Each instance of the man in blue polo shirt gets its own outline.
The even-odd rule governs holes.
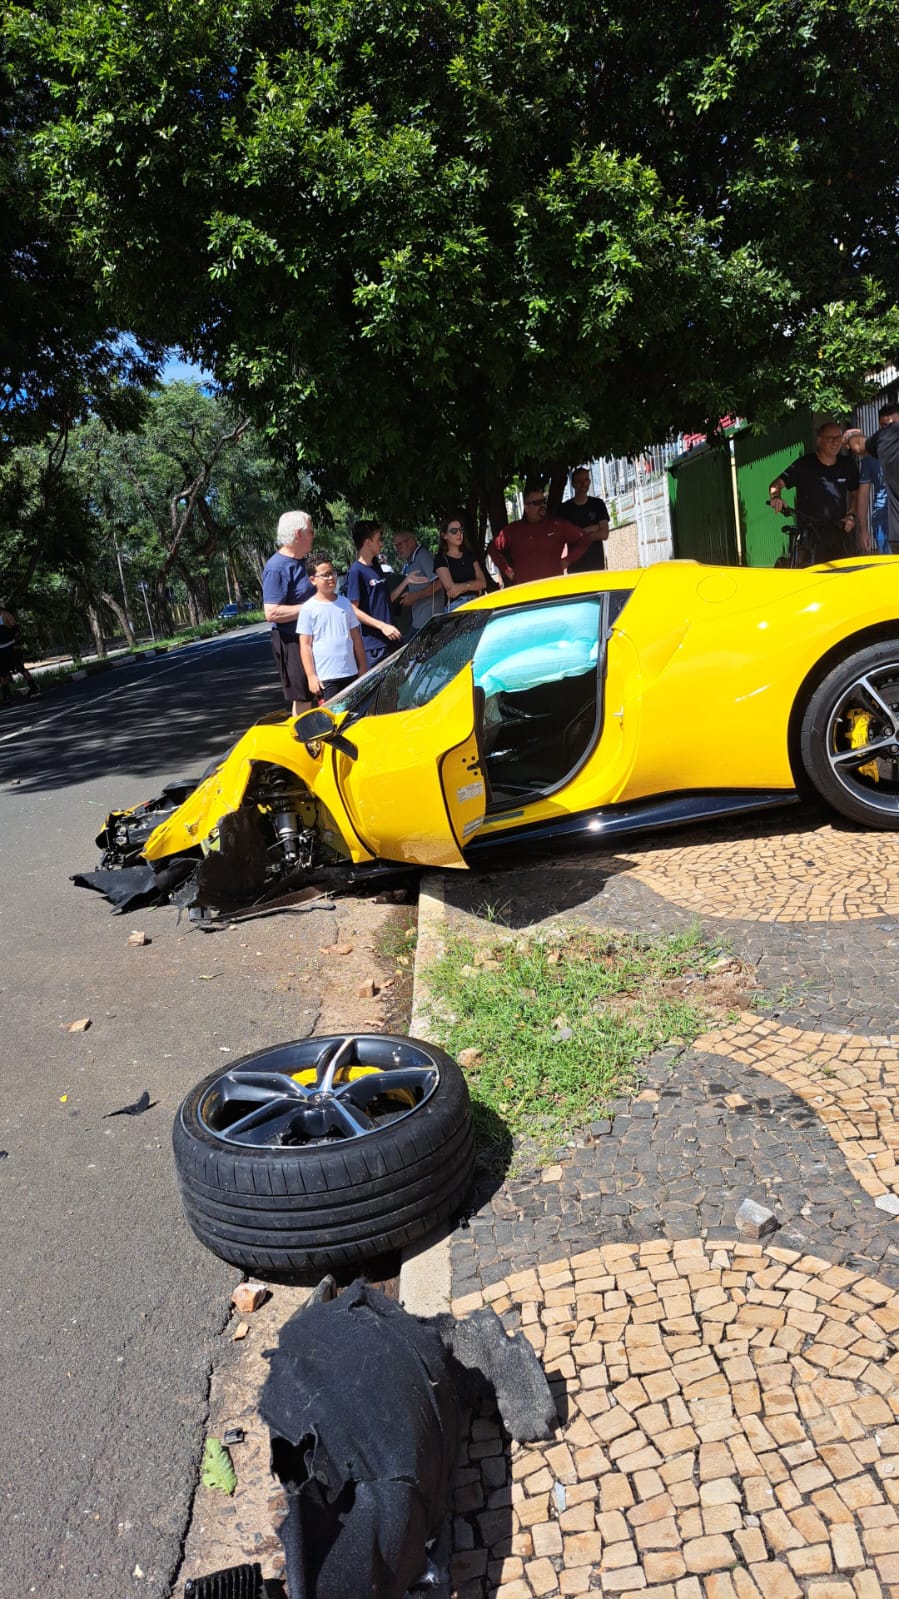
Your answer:
[[[272,649],[286,703],[295,716],[308,709],[311,703],[309,687],[300,656],[297,634],[297,620],[302,604],[316,592],[306,573],[305,558],[311,550],[314,530],[311,515],[302,511],[288,511],[279,518],[277,535],[279,543],[277,551],[269,560],[263,570],[262,589],[265,619],[272,624]]]

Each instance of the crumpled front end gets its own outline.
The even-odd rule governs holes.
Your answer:
[[[100,872],[81,874],[72,880],[105,893],[118,911],[169,899],[201,919],[209,912],[230,912],[295,892],[318,872],[370,858],[354,840],[349,844],[331,809],[314,791],[322,783],[328,788],[328,763],[294,739],[291,722],[256,726],[199,782],[170,784],[159,798],[109,816],[97,841],[103,851]]]

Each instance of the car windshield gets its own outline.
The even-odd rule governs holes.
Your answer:
[[[329,703],[332,711],[382,715],[421,708],[435,698],[469,663],[473,664],[474,683],[489,696],[576,676],[596,667],[599,650],[600,596],[492,611],[459,611],[431,619],[410,642],[382,666]]]

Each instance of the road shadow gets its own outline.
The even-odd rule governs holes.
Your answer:
[[[137,802],[146,795],[114,791],[116,773],[152,776],[156,785],[161,771],[172,778],[199,775],[212,758],[223,753],[246,729],[265,715],[286,713],[273,665],[267,630],[253,630],[118,667],[76,683],[49,691],[41,700],[17,707],[0,721],[0,781],[30,793],[47,792],[110,775],[110,807]],[[23,729],[21,737],[6,737]]]

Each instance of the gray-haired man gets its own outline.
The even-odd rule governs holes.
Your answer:
[[[262,588],[265,619],[272,624],[272,649],[285,700],[295,716],[310,708],[310,693],[298,646],[297,619],[301,606],[316,593],[306,573],[305,558],[311,550],[314,530],[311,516],[303,511],[288,511],[280,517],[277,530],[278,548],[263,570]]]

